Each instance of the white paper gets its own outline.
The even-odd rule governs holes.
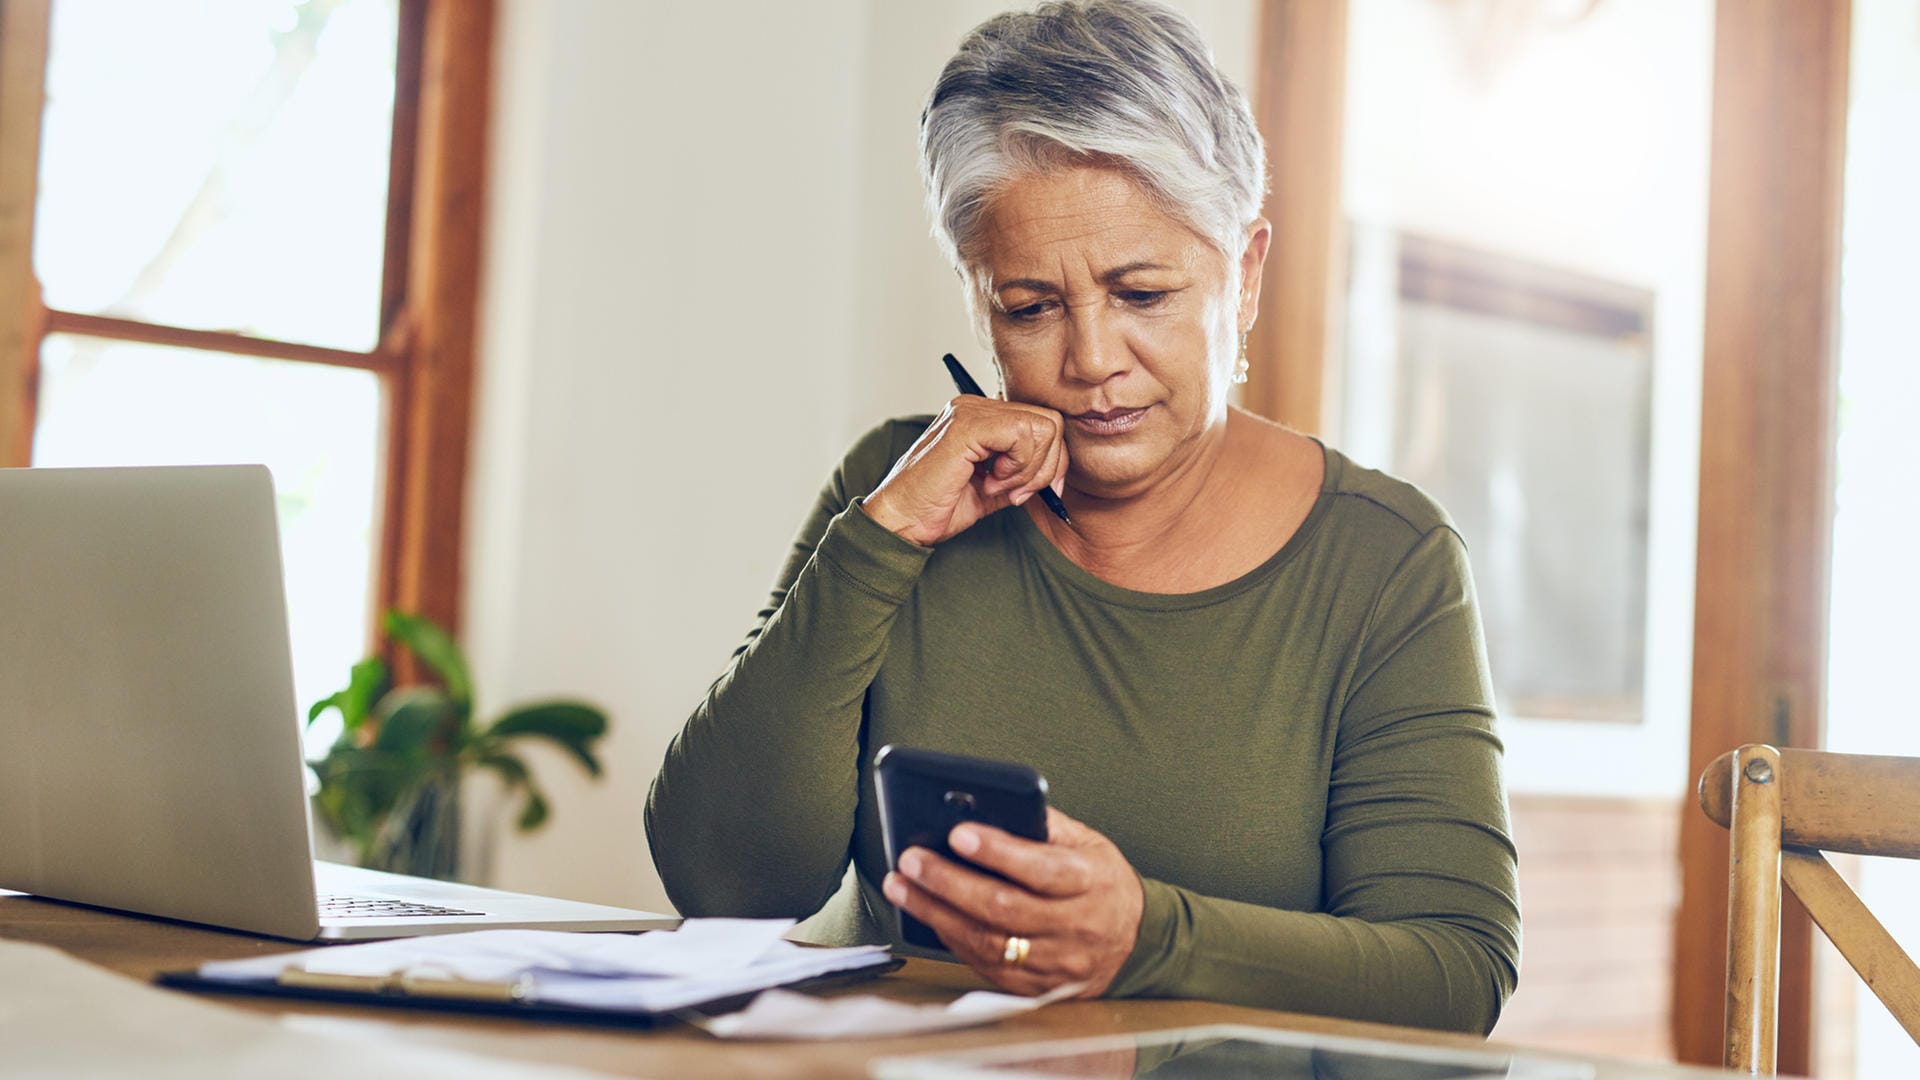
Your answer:
[[[669,1012],[709,1001],[873,965],[884,960],[888,950],[876,945],[834,949],[807,948],[778,940],[770,951],[750,966],[689,976],[613,978],[549,971],[534,972],[522,986],[525,1000],[590,1008]]]
[[[766,991],[740,1012],[693,1022],[711,1034],[725,1039],[836,1039],[890,1037],[956,1029],[980,1025],[1028,1012],[1074,995],[1085,989],[1081,984],[1068,984],[1035,998],[985,991],[972,992],[946,1005],[915,1005],[867,995],[823,999],[779,990]]]
[[[791,919],[689,919],[674,931],[622,936],[608,946],[592,950],[590,955],[580,957],[581,962],[564,970],[605,975],[693,976],[746,968],[783,943],[782,938],[797,922]]]
[[[781,938],[794,924],[794,920],[688,919],[678,930],[629,935],[530,930],[485,930],[325,948],[268,957],[205,964],[200,973],[211,978],[274,977],[290,967],[317,974],[369,977],[399,976],[509,983],[532,972],[560,972],[606,977],[677,977],[742,971],[784,943]]]
[[[806,948],[782,939],[794,920],[705,919],[687,921],[676,931],[653,931],[636,936],[525,930],[477,931],[338,947],[202,965],[202,976],[243,981],[276,978],[288,968],[310,973],[377,978],[400,977],[512,984],[521,1000],[594,1009],[671,1012],[710,1001],[884,963],[888,950],[880,946],[828,949]]]

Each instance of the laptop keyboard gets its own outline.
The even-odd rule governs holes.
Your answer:
[[[483,916],[482,912],[397,900],[390,898],[320,895],[318,901],[320,919],[331,919],[466,916]]]

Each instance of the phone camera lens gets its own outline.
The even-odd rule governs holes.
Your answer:
[[[951,790],[945,793],[943,800],[946,806],[951,810],[959,814],[970,815],[975,811],[975,801],[973,795],[965,791]]]

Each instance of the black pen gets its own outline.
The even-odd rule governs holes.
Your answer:
[[[982,389],[953,355],[949,353],[944,355],[942,359],[959,391],[964,394],[986,397]],[[1059,495],[1049,487],[1043,487],[1038,493],[1047,508],[1071,527],[1071,519]]]

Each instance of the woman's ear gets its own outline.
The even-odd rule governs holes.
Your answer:
[[[1249,332],[1257,318],[1263,268],[1272,237],[1272,226],[1268,219],[1261,217],[1255,219],[1248,228],[1246,244],[1240,258],[1240,287],[1238,327],[1241,333]]]

